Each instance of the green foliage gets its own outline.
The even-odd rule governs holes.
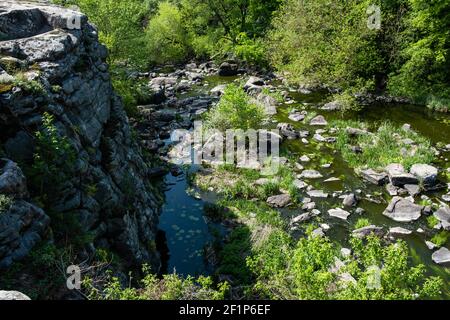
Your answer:
[[[45,89],[41,83],[39,81],[35,80],[30,80],[22,73],[20,73],[15,76],[15,80],[13,82],[13,86],[21,88],[23,90],[28,93],[39,95],[41,94],[41,95],[46,93]]]
[[[427,223],[430,228],[434,228],[435,226],[439,224],[439,220],[433,215],[429,216],[428,216],[426,220],[427,220]]]
[[[189,51],[188,34],[184,26],[184,22],[182,14],[180,10],[177,6],[168,2],[160,2],[158,12],[154,18],[149,23],[146,29],[146,36],[148,51],[153,61],[160,64],[170,62],[181,62],[188,58]]]
[[[8,211],[10,208],[12,204],[13,200],[11,197],[3,194],[0,194],[0,214]]]
[[[60,135],[54,123],[54,116],[44,112],[42,119],[42,129],[36,132],[36,152],[34,156],[34,162],[32,166],[30,174],[31,180],[31,185],[35,187],[37,192],[41,196],[41,200],[48,205],[52,198],[66,180],[73,175],[73,168],[76,157],[75,151],[66,137]]]
[[[351,111],[358,111],[362,109],[362,106],[358,104],[357,100],[354,94],[349,90],[347,90],[341,93],[333,95],[333,100],[337,102],[341,107],[340,111],[341,110],[342,112]]]
[[[402,163],[408,170],[413,164],[420,163],[431,163],[434,159],[434,153],[430,141],[414,131],[398,128],[388,122],[383,123],[378,126],[376,132],[359,135],[355,137],[350,136],[346,129],[347,127],[360,128],[366,128],[367,124],[350,121],[335,121],[330,125],[339,129],[336,147],[342,154],[345,160],[354,168],[371,168],[376,169],[383,168],[392,163]],[[362,149],[362,153],[357,153],[352,150],[352,146],[360,146]],[[405,143],[405,139],[411,139],[415,143],[412,145]]]
[[[450,232],[446,231],[441,231],[433,236],[431,240],[431,242],[440,247],[445,245],[450,237]]]
[[[450,15],[447,1],[407,0],[409,9],[405,17],[405,27],[402,33],[403,40],[402,45],[402,66],[392,74],[389,88],[393,93],[410,97],[420,103],[427,104],[441,111],[448,111],[450,95],[450,44],[448,40],[450,35]]]
[[[361,219],[358,219],[354,227],[354,229],[358,229],[372,225],[371,224],[371,223],[368,219],[364,218],[359,218]]]
[[[86,289],[88,298],[98,300],[223,300],[229,291],[229,286],[226,282],[220,283],[216,286],[214,286],[212,279],[208,277],[201,276],[196,279],[192,277],[183,278],[176,274],[169,274],[160,279],[155,275],[151,273],[148,267],[144,264],[143,269],[144,275],[140,282],[140,288],[135,288],[130,286],[124,287],[121,283],[118,277],[113,276],[111,272],[107,272],[107,278],[106,282],[102,287],[98,287],[92,278],[87,277],[82,281]]]
[[[99,40],[108,47],[110,54],[111,62],[127,60],[136,66],[144,66],[149,63],[146,52],[142,49],[145,45],[143,30],[144,30],[144,21],[151,14],[150,6],[153,1],[143,0],[53,0],[53,2],[63,5],[77,5],[99,29]]]
[[[256,130],[260,128],[264,118],[265,118],[264,109],[258,104],[252,102],[250,98],[241,87],[239,87],[233,84],[231,84],[226,87],[224,94],[217,106],[209,111],[206,115],[206,128],[211,129],[216,129],[224,133],[229,129],[240,129],[245,130],[252,129]]]
[[[274,28],[270,33],[268,38],[269,54],[272,62],[279,70],[288,72],[291,82],[310,85],[325,84],[332,87],[341,87],[345,89],[355,87],[359,90],[373,90],[375,86],[373,75],[382,69],[383,65],[379,50],[374,40],[378,32],[367,28],[367,16],[365,12],[367,8],[374,1],[361,1],[331,2],[326,0],[312,1],[306,1],[286,0],[273,22]]]

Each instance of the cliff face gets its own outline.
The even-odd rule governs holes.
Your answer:
[[[80,13],[50,5],[13,1],[1,1],[0,7],[0,147],[1,164],[0,169],[0,193],[7,195],[14,200],[0,215],[0,266],[6,267],[26,254],[38,242],[48,234],[50,212],[65,215],[72,215],[80,224],[83,231],[94,236],[93,246],[113,249],[131,263],[138,264],[145,262],[157,267],[159,258],[154,246],[160,196],[148,180],[149,169],[142,157],[140,149],[134,140],[120,99],[113,91],[106,62],[107,50],[98,41],[96,28]],[[52,196],[53,201],[45,213],[30,201],[25,179],[21,170],[16,164],[31,165],[36,151],[36,131],[41,130],[44,112],[54,116],[54,123],[60,137],[66,137],[76,155],[74,174]],[[11,180],[11,171],[18,183]]]

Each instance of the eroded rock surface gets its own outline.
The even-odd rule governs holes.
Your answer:
[[[55,193],[56,199],[51,205],[51,210],[67,215],[73,215],[80,221],[82,230],[95,235],[94,246],[100,245],[117,252],[131,264],[149,263],[156,268],[159,264],[158,255],[149,244],[155,240],[160,200],[159,192],[152,185],[147,175],[151,168],[144,161],[139,147],[133,138],[121,99],[113,91],[106,61],[107,49],[98,42],[97,31],[83,14],[59,7],[32,2],[2,1],[0,5],[0,41],[0,57],[15,58],[22,67],[22,75],[37,88],[31,90],[18,86],[5,87],[0,93],[0,141],[2,145],[15,147],[5,148],[6,156],[15,162],[18,155],[27,155],[19,161],[30,164],[33,159],[31,149],[35,144],[34,134],[41,126],[44,112],[53,115],[58,134],[67,138],[76,155],[75,167],[77,174],[64,182],[64,189]],[[30,231],[39,229],[35,224],[45,225],[47,220],[41,209],[19,197],[7,215],[2,215],[0,231],[6,228],[17,235],[13,243],[19,249],[23,243],[37,242],[39,231],[32,236],[19,231],[16,225],[25,223]],[[12,244],[5,249],[0,240],[0,259],[7,257],[14,259],[26,253],[22,250],[11,255]],[[17,195],[25,196],[24,188],[18,188]],[[13,181],[17,176],[3,178],[3,181]],[[20,187],[22,181],[16,181]]]

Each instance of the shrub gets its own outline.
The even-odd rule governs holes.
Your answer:
[[[206,128],[211,129],[216,129],[224,132],[229,129],[240,129],[244,130],[253,129],[259,129],[265,117],[264,109],[259,104],[253,103],[243,89],[233,84],[229,84],[225,90],[224,94],[216,107],[209,111],[206,115]]]

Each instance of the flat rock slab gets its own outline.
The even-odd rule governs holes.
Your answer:
[[[20,292],[16,291],[0,291],[0,300],[31,300],[29,297]]]
[[[328,198],[329,195],[322,190],[312,190],[307,192],[308,196],[312,197],[313,198]]]
[[[321,115],[319,115],[315,117],[310,121],[310,125],[315,126],[324,126],[328,125],[328,123],[325,118]]]
[[[271,206],[277,208],[283,208],[290,204],[291,203],[291,199],[290,195],[286,194],[280,194],[282,195],[278,195],[270,197],[267,199],[267,203]]]
[[[436,251],[432,254],[432,260],[436,263],[442,265],[450,265],[450,250],[444,247],[442,247],[442,248]]]
[[[420,205],[415,204],[410,201],[400,197],[394,197],[389,205],[383,213],[386,216],[397,222],[411,222],[417,220],[421,217],[422,211],[424,207]]]
[[[351,213],[342,209],[338,208],[336,209],[332,209],[328,210],[328,214],[333,217],[335,217],[343,220],[347,220]]]
[[[384,231],[382,227],[380,227],[373,225],[368,226],[364,227],[354,230],[352,233],[353,236],[357,238],[362,239],[367,237],[372,234],[379,237],[383,237],[384,235]]]
[[[434,214],[434,215],[440,222],[443,228],[448,231],[450,230],[450,208],[447,206],[441,206]]]
[[[301,113],[292,113],[294,114],[290,114],[288,118],[293,121],[295,122],[299,122],[305,119],[305,115]]]
[[[436,181],[438,174],[438,169],[432,166],[425,164],[415,164],[410,168],[410,173],[414,175],[420,179],[425,185],[433,185]]]
[[[315,170],[304,170],[300,175],[300,177],[308,179],[319,179],[323,177],[321,173]]]
[[[389,235],[394,236],[401,236],[408,235],[412,234],[412,231],[401,227],[394,227],[389,229]]]
[[[369,170],[365,170],[361,171],[361,175],[363,179],[369,182],[379,186],[383,185],[387,182],[388,178],[387,174],[383,172],[376,172],[376,171],[372,169],[367,169]]]

